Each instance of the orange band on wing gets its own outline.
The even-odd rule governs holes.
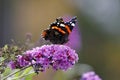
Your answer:
[[[55,29],[64,34],[66,33],[66,32],[62,30],[63,29],[56,27],[58,26],[53,26],[52,29]]]
[[[71,31],[68,25],[65,26],[65,27],[70,35]]]
[[[45,37],[47,33],[45,32],[47,31],[43,31],[42,34],[43,37]]]

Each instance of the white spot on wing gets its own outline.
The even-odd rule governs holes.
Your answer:
[[[58,21],[57,25],[61,24],[59,23]]]
[[[60,26],[65,27],[65,25],[64,24],[60,24]]]
[[[71,26],[75,26],[74,22],[73,24],[72,22]]]
[[[69,23],[72,24],[72,22]]]

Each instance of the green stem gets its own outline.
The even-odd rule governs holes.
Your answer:
[[[2,80],[5,80],[9,77],[25,69],[31,66],[31,65],[24,67],[19,70],[16,71],[12,73],[7,76],[2,78]]]

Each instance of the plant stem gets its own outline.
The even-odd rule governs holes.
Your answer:
[[[2,78],[2,80],[5,80],[9,77],[25,69],[31,66],[31,65],[24,67],[17,71],[12,73],[7,76]]]

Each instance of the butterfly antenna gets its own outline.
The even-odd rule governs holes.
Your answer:
[[[77,17],[76,16],[72,18],[70,22],[75,23],[77,22]]]

